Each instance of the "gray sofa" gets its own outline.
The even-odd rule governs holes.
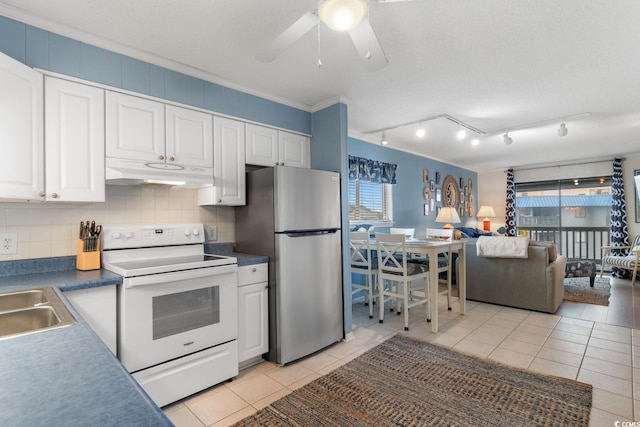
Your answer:
[[[555,313],[562,302],[564,294],[564,277],[566,261],[566,256],[558,256],[556,245],[552,242],[541,242],[533,241],[529,242],[527,258],[490,258],[477,256],[476,239],[468,239],[466,247],[466,281],[467,299],[544,312]]]

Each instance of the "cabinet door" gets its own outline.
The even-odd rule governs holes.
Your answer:
[[[45,77],[45,120],[46,200],[58,201],[105,202],[104,135],[104,90],[99,88],[50,77]]]
[[[254,165],[269,166],[277,165],[279,161],[278,150],[278,131],[274,129],[247,123],[246,128],[246,163]]]
[[[6,55],[0,53],[0,199],[41,199],[39,193],[44,192],[44,162],[43,123],[43,75]]]
[[[279,159],[281,165],[305,168],[310,168],[310,141],[308,137],[302,135],[279,131]]]
[[[212,129],[213,115],[193,110],[170,105],[166,105],[166,153],[168,162],[175,162],[184,165],[197,166],[213,168],[213,134]]]
[[[153,162],[165,162],[165,119],[164,104],[149,100],[115,92],[106,91],[106,156],[125,159],[142,160]]]
[[[238,339],[239,359],[239,363],[268,352],[268,284],[266,282],[256,284],[238,287],[239,323]]]
[[[229,205],[234,206],[246,204],[245,172],[245,123],[235,120],[214,116],[214,186],[198,189],[199,205]]]

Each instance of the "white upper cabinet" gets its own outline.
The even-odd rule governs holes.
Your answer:
[[[5,55],[0,52],[0,199],[11,200],[41,200],[44,193],[44,150],[43,127],[43,78],[42,74]]]
[[[166,151],[169,162],[173,157],[177,163],[194,166],[200,166],[210,168],[213,166],[213,116],[210,114],[166,104],[165,110],[166,116]]]
[[[162,103],[115,92],[107,91],[106,96],[106,156],[110,157],[164,163],[166,158],[165,149],[165,119],[164,104]]]
[[[279,149],[280,163],[281,165],[305,168],[310,168],[310,141],[308,137],[302,135],[280,131],[278,132],[279,142]]]
[[[52,77],[45,77],[45,125],[46,193],[45,200],[57,201],[92,202],[105,202],[104,131],[104,90],[102,89]]]
[[[251,124],[247,124],[246,153],[246,164],[266,166],[284,165],[288,166],[310,168],[310,140],[307,136],[277,130],[272,128]]]
[[[108,91],[106,101],[106,151],[107,157],[163,163],[205,167],[209,168],[213,167],[212,115],[202,112],[120,93]]]
[[[229,205],[233,206],[246,204],[245,169],[245,122],[214,116],[213,125],[214,139],[213,143],[214,157],[214,185],[198,189],[199,205]]]

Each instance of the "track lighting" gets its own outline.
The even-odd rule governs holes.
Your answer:
[[[383,132],[382,135],[381,141],[381,145],[387,145],[388,143],[388,142],[386,138],[386,133]]]
[[[509,135],[507,131],[503,136],[503,140],[505,145],[509,145],[512,144],[513,140],[512,139]]]
[[[419,125],[419,127],[416,131],[416,135],[418,138],[422,138],[426,135],[426,131],[421,122]]]
[[[558,136],[563,137],[567,135],[568,134],[568,130],[563,120],[557,132],[558,134]]]
[[[457,132],[456,134],[457,138],[461,140],[465,138],[466,136],[466,130],[464,128],[460,128]]]
[[[475,146],[479,145],[479,138],[477,134],[476,134],[472,140],[471,141],[471,145]]]

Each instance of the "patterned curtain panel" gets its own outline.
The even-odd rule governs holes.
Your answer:
[[[397,165],[353,156],[349,156],[349,180],[359,180],[381,184],[396,184],[396,173]]]
[[[610,244],[613,246],[629,246],[629,241],[626,208],[624,185],[621,159],[617,158],[613,160],[612,192],[613,190],[610,218],[611,222],[610,229],[611,240]],[[612,268],[612,277],[627,279],[631,279],[631,271],[622,269]],[[611,255],[626,255],[627,250],[612,250]]]
[[[515,185],[513,169],[507,169],[506,206],[505,222],[506,230],[505,236],[516,236],[516,216],[515,193]]]

